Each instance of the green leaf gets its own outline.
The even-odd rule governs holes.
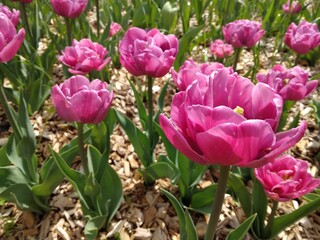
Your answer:
[[[288,130],[294,128],[296,128],[298,125],[300,118],[300,111],[298,111],[298,112],[295,116],[293,120],[290,124],[288,128]]]
[[[251,226],[257,215],[258,214],[254,214],[247,219],[239,226],[234,230],[229,233],[226,240],[239,240],[244,239]]]
[[[270,238],[274,238],[282,231],[296,222],[300,219],[317,210],[320,208],[320,197],[318,197],[318,198],[300,207],[296,210],[288,214],[275,218],[273,224],[271,228],[271,233]]]
[[[177,55],[174,63],[174,67],[177,71],[181,65],[182,65],[186,58],[191,41],[197,36],[199,32],[203,29],[204,25],[203,25],[196,27],[192,28],[180,39],[179,46],[178,54]],[[186,5],[188,4],[183,4]]]
[[[178,12],[179,8],[168,1],[163,5],[162,9],[161,20],[161,25],[160,23],[161,28],[165,29],[169,32],[167,33],[173,33],[177,23],[178,17]]]
[[[234,191],[237,197],[238,197],[245,214],[248,217],[252,215],[252,206],[250,194],[248,190],[243,182],[239,177],[232,173],[229,174],[228,183],[229,187]]]
[[[87,152],[88,168],[89,172],[95,176],[99,169],[100,162],[101,156],[101,154],[98,149],[91,145],[89,145],[88,148]]]
[[[286,126],[288,118],[289,111],[293,106],[296,103],[293,101],[285,101],[283,107],[283,109],[279,124],[277,129],[277,133],[278,132],[282,131],[285,126]]]
[[[178,151],[176,149],[170,142],[163,131],[159,124],[155,123],[154,122],[154,127],[156,131],[157,131],[160,136],[163,143],[165,147],[166,151],[168,155],[169,160],[176,164],[175,161],[177,157]]]
[[[212,205],[212,204],[214,200],[217,186],[216,184],[213,184],[203,189],[195,191],[192,193],[192,197],[190,206],[193,210],[204,214],[208,214],[211,213]]]
[[[2,146],[4,147],[0,148],[0,167],[3,167],[11,165],[11,163],[7,156],[6,151],[6,146]]]
[[[4,191],[9,187],[12,185],[20,183],[23,184],[28,183],[28,179],[26,179],[24,174],[19,170],[21,169],[14,167],[16,166],[11,165],[11,166],[0,167],[0,193]]]
[[[194,240],[198,239],[194,225],[192,221],[188,212],[184,212],[184,211],[181,205],[177,199],[169,192],[163,189],[161,189],[161,191],[169,200],[175,209],[179,220],[180,228],[180,239],[183,240],[190,240],[190,239]]]
[[[104,216],[95,216],[97,217],[90,218],[86,224],[85,227],[84,231],[85,235],[88,240],[95,240],[98,235],[98,231],[105,225],[106,219],[108,217]]]
[[[139,129],[134,125],[132,121],[118,111],[115,110],[118,120],[119,123],[126,133],[132,144],[140,160],[144,166],[148,166],[148,163],[151,161],[152,157],[149,152],[148,149],[148,140],[146,135],[142,133],[140,129]]]
[[[154,162],[156,163],[152,163],[151,165],[140,171],[144,176],[144,180],[145,178],[146,180],[145,175],[147,175],[147,177],[154,181],[155,180],[163,178],[176,179],[178,174],[177,171],[177,169],[172,167],[173,166],[166,162]]]

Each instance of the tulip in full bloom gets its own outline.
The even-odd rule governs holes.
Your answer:
[[[70,67],[69,72],[73,74],[79,74],[84,75],[88,73],[93,70],[100,71],[107,65],[111,58],[106,58],[108,51],[103,46],[98,43],[93,42],[89,39],[83,39],[78,42],[77,40],[73,40],[72,46],[67,47],[62,51],[62,55],[59,57],[59,61],[66,65]]]
[[[134,27],[128,30],[119,44],[120,60],[121,64],[126,68],[128,72],[136,76],[146,75],[152,77],[162,77],[168,73],[173,64],[178,51],[178,40],[173,34],[165,35],[160,33],[158,29],[153,29],[148,31]]]
[[[215,56],[218,58],[224,58],[228,56],[232,55],[233,51],[233,49],[232,45],[224,43],[223,40],[219,39],[218,39],[213,42],[210,43],[210,52]]]
[[[285,34],[284,41],[287,46],[299,54],[305,54],[312,50],[320,45],[320,33],[316,23],[310,23],[304,20],[297,25],[294,24],[296,23],[291,23],[288,28],[287,32]]]
[[[288,69],[287,69],[281,65],[276,65],[266,74],[258,73],[256,77],[259,82],[265,83],[272,87],[284,100],[290,100],[297,101],[302,99],[311,93],[315,90],[318,84],[318,80],[308,81],[309,73],[300,67],[298,66]]]
[[[262,24],[258,22],[245,19],[243,20],[237,20],[233,22],[229,23],[225,26],[223,28],[223,34],[226,42],[230,44],[235,48],[240,48],[245,47],[250,48],[254,46],[262,37],[265,33],[265,30],[262,30],[261,27]]]
[[[23,3],[30,3],[33,1],[31,0],[10,0],[13,1],[17,1]]]
[[[292,14],[300,12],[301,8],[302,8],[301,4],[297,1],[288,0],[285,4],[282,5],[282,7],[283,11],[287,14]],[[291,1],[291,5],[290,3]]]
[[[25,35],[25,31],[23,28],[18,31],[18,34],[15,27],[12,22],[6,15],[0,13],[0,62],[7,62],[11,60],[15,55],[18,51],[24,39]]]
[[[115,22],[112,22],[110,26],[110,30],[109,35],[111,37],[113,36],[122,29],[121,25]]]
[[[224,65],[220,63],[215,62],[210,64],[208,63],[199,64],[199,65],[191,59],[185,61],[183,65],[182,65],[177,73],[175,70],[172,70],[172,77],[179,91],[185,91],[188,86],[192,84],[193,81],[197,80],[200,87],[209,85],[208,84],[208,80],[210,76],[215,74],[218,70],[224,69]],[[232,68],[230,68],[229,67],[230,73],[234,73],[233,72]]]
[[[226,166],[232,165],[246,167],[259,167],[271,161],[298,142],[302,137],[306,129],[306,123],[304,122],[298,127],[285,132],[275,133],[271,124],[276,125],[275,122],[279,120],[281,113],[278,105],[281,98],[268,86],[262,83],[258,83],[255,87],[249,79],[237,77],[236,74],[230,74],[228,69],[219,70],[213,77],[209,79],[209,85],[205,88],[200,88],[198,82],[194,81],[186,90],[178,93],[173,98],[171,110],[171,121],[165,115],[161,114],[159,118],[160,125],[170,142],[180,151],[191,160],[203,165],[218,164]]]
[[[113,98],[113,92],[108,91],[108,84],[97,79],[96,79],[91,82],[85,77],[81,75],[77,75],[70,78],[65,81],[61,85],[56,85],[52,88],[51,93],[53,104],[55,107],[59,116],[66,121],[74,121],[82,123],[89,123],[96,124],[102,121],[105,117],[111,105]]]
[[[17,26],[19,22],[20,12],[18,10],[14,9],[12,9],[12,11],[6,6],[4,6],[0,4],[0,14],[3,14],[7,16],[11,21],[15,28]]]
[[[255,169],[255,174],[256,178],[260,181],[264,188],[268,196],[272,199],[283,202],[298,198],[312,191],[317,188],[320,184],[320,179],[313,178],[311,174],[308,171],[308,162],[292,157],[288,155],[286,155],[278,158],[262,167]]]
[[[88,0],[50,0],[50,2],[55,13],[61,16],[69,18],[77,18],[85,9],[88,2]]]

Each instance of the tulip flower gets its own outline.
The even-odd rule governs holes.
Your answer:
[[[295,23],[291,23],[288,28],[287,32],[285,34],[284,41],[287,46],[299,54],[305,54],[314,49],[320,45],[320,33],[316,23],[310,23],[304,20],[297,25]]]
[[[172,77],[177,87],[180,91],[185,91],[188,86],[192,84],[193,81],[197,80],[200,86],[207,86],[208,84],[208,80],[211,75],[217,72],[217,70],[225,68],[224,67],[224,65],[220,63],[215,62],[210,64],[206,63],[202,64],[198,64],[191,59],[185,61],[183,65],[182,65],[177,73],[175,70],[171,70]],[[229,68],[231,73],[233,72],[232,68]]]
[[[288,155],[284,155],[265,165],[259,168],[255,169],[255,174],[256,178],[260,181],[269,197],[274,200],[283,202],[298,198],[312,191],[317,188],[320,184],[320,179],[313,178],[311,174],[308,171],[308,162],[293,157]]]
[[[62,51],[62,55],[58,58],[61,62],[69,67],[69,72],[73,74],[79,74],[84,75],[94,70],[97,71],[101,71],[109,62],[111,58],[106,58],[108,51],[101,45],[99,43],[93,42],[89,39],[82,39],[78,42],[77,40],[73,40],[72,46],[67,47]]]
[[[297,1],[288,0],[285,4],[282,5],[282,7],[283,11],[287,14],[294,14],[300,12],[301,8],[302,8],[301,4]],[[290,3],[291,1],[291,5]]]
[[[307,96],[315,90],[318,84],[318,80],[308,81],[309,73],[300,67],[298,66],[288,69],[287,69],[281,65],[276,65],[266,74],[258,73],[256,77],[259,82],[265,83],[272,87],[284,100],[289,100],[296,101],[301,100]]]
[[[165,134],[171,143],[180,151],[191,160],[204,165],[217,164],[224,166],[259,167],[271,161],[298,142],[302,137],[306,129],[306,123],[304,122],[298,127],[285,132],[275,134],[273,129],[280,117],[281,113],[280,109],[282,105],[281,98],[267,85],[259,82],[255,87],[249,79],[237,77],[234,74],[229,76],[229,69],[224,69],[219,71],[214,77],[209,79],[209,86],[205,89],[199,87],[199,83],[195,81],[184,91],[177,93],[173,98],[171,110],[171,121],[162,113],[158,119]]]
[[[55,13],[61,16],[68,18],[77,18],[85,9],[88,2],[88,0],[50,0],[50,2]]]
[[[151,77],[162,77],[168,73],[173,64],[178,51],[178,39],[173,35],[164,35],[157,29],[153,29],[148,31],[135,27],[128,30],[119,44],[120,60],[121,63],[127,70],[130,74],[137,76],[145,75]]]
[[[105,117],[111,105],[113,98],[113,92],[108,91],[108,84],[97,79],[96,79],[91,82],[85,77],[81,75],[77,75],[70,78],[63,82],[62,84],[54,86],[51,91],[52,100],[55,107],[59,116],[66,121],[74,121],[82,123],[91,123],[96,124],[102,121]]]
[[[224,58],[229,56],[233,54],[233,49],[232,45],[228,44],[225,44],[222,39],[218,39],[213,42],[210,43],[210,52],[215,56],[218,58]]]
[[[3,14],[7,16],[11,21],[14,26],[14,27],[18,27],[17,26],[19,23],[20,12],[18,10],[14,9],[12,9],[12,11],[6,6],[4,6],[0,4],[0,14]]]
[[[223,34],[226,42],[230,44],[235,48],[240,48],[244,47],[251,48],[260,40],[265,33],[265,30],[262,30],[261,27],[262,24],[255,21],[249,21],[251,20],[237,20],[233,22],[229,23],[225,26],[223,28]]]
[[[25,35],[25,31],[23,28],[18,31],[18,34],[15,27],[12,22],[6,15],[2,14],[0,14],[0,40],[1,38],[0,45],[0,62],[7,62],[11,60],[15,55],[18,51],[24,39]]]
[[[110,26],[109,36],[111,37],[113,36],[122,29],[121,25],[115,22],[112,22]]]

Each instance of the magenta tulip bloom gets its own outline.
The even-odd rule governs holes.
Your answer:
[[[224,65],[220,63],[215,62],[210,64],[208,63],[199,64],[199,65],[191,59],[185,61],[183,65],[182,65],[177,73],[175,70],[170,71],[172,72],[172,77],[179,91],[185,91],[188,86],[192,84],[193,81],[197,80],[200,86],[200,87],[209,85],[208,84],[208,80],[210,76],[215,74],[218,70],[224,69]],[[234,73],[233,72],[232,68],[229,68],[230,73]]]
[[[146,75],[152,77],[162,77],[168,73],[173,64],[178,51],[178,40],[173,34],[165,35],[160,33],[158,29],[153,29],[149,31],[134,27],[128,30],[119,45],[120,59],[121,64],[126,68],[129,73],[136,76]]]
[[[73,40],[72,46],[67,47],[62,51],[62,55],[59,57],[59,61],[66,65],[70,67],[69,72],[73,74],[79,74],[84,75],[94,70],[96,71],[100,71],[110,62],[110,57],[106,58],[108,51],[103,46],[98,43],[93,42],[89,39],[83,39],[78,42],[77,40]]]
[[[25,31],[23,28],[19,30],[18,34],[11,20],[5,15],[4,14],[0,14],[0,62],[7,62],[11,60],[16,54],[20,48],[25,36]]]
[[[253,47],[262,37],[265,33],[265,30],[262,30],[261,27],[262,24],[255,21],[251,21],[246,19],[244,20],[237,20],[233,22],[229,23],[225,26],[223,28],[223,34],[226,42],[232,45],[233,47],[238,48],[246,47],[249,48]]]
[[[270,87],[262,83],[258,83],[255,87],[249,79],[237,77],[235,74],[229,76],[229,69],[224,69],[215,74],[209,81],[208,88],[200,88],[199,83],[195,81],[184,91],[177,93],[173,98],[171,110],[171,121],[162,113],[158,119],[165,134],[171,143],[180,151],[191,160],[203,165],[218,164],[226,166],[231,165],[246,167],[256,167],[264,165],[278,156],[298,142],[302,137],[306,129],[306,123],[304,122],[298,127],[285,132],[275,134],[271,124],[277,122],[281,114],[277,105],[281,99]]]
[[[108,91],[108,84],[97,79],[96,79],[91,82],[85,77],[81,75],[77,75],[70,78],[65,81],[60,85],[56,85],[52,88],[51,92],[53,103],[56,109],[59,116],[66,121],[74,121],[82,123],[89,123],[96,124],[102,121],[105,117],[111,105],[113,98],[113,92]]]
[[[289,0],[284,4],[282,6],[283,11],[287,14],[294,14],[300,12],[301,8],[302,8],[301,4],[297,1],[292,1],[290,6],[290,0]]]
[[[286,33],[285,34],[284,41],[287,46],[299,54],[305,54],[312,50],[320,45],[320,33],[316,23],[310,23],[304,20],[300,22],[298,26],[293,23],[290,24]]]
[[[287,69],[281,65],[276,65],[266,74],[258,73],[256,77],[259,82],[265,83],[272,87],[284,100],[290,100],[297,101],[303,99],[315,90],[318,84],[318,80],[308,81],[309,73],[300,67],[299,66],[289,69]]]
[[[88,0],[50,0],[50,2],[55,13],[61,16],[69,18],[76,18],[81,15],[81,14],[85,9],[88,2]]]
[[[261,182],[268,196],[272,199],[283,202],[298,198],[310,192],[319,187],[320,183],[320,179],[313,178],[311,174],[308,171],[308,162],[286,155],[278,158],[262,167],[255,169],[255,174],[257,179]]]
[[[0,14],[3,14],[7,16],[11,21],[15,28],[19,23],[20,12],[18,10],[14,9],[12,9],[12,11],[6,6],[4,6],[0,4]]]
[[[111,37],[113,36],[122,29],[121,25],[115,22],[112,22],[110,26],[109,36]]]
[[[233,49],[232,45],[224,43],[223,40],[219,39],[218,39],[213,42],[210,43],[210,50],[211,54],[212,54],[218,58],[224,58],[229,56],[232,55],[234,50]]]

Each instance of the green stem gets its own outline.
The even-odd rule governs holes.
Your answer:
[[[236,70],[239,59],[242,48],[236,48],[235,52],[235,56],[233,65],[233,69],[236,73]]]
[[[22,18],[26,28],[27,32],[27,35],[28,33],[30,39],[32,39],[33,38],[30,26],[28,21],[28,17],[26,11],[26,4],[21,2],[20,0],[19,3],[20,10],[22,14]]]
[[[270,231],[273,225],[274,220],[276,212],[278,208],[279,202],[275,200],[273,200],[272,210],[270,216],[269,214],[268,223],[264,230],[263,234],[265,239],[269,238],[269,237],[271,233]]]
[[[72,30],[71,19],[66,17],[65,19],[67,30],[67,45],[70,46],[72,45]]]
[[[14,134],[20,139],[22,138],[22,134],[19,127],[17,122],[14,116],[13,110],[11,108],[8,103],[8,101],[5,94],[4,89],[2,84],[0,84],[0,102],[2,105],[4,111],[11,127],[12,127]]]
[[[96,11],[97,25],[97,35],[99,39],[100,37],[100,19],[99,4],[99,0],[96,0]]]
[[[218,222],[222,207],[224,199],[224,197],[227,187],[228,178],[230,170],[230,166],[221,166],[220,169],[220,174],[215,195],[215,198],[213,204],[209,221],[207,228],[206,234],[204,240],[213,240],[214,238]]]
[[[81,160],[81,163],[84,170],[85,175],[88,176],[89,172],[88,168],[88,164],[87,160],[86,155],[84,144],[83,124],[78,122],[77,121],[78,137],[78,144],[79,152]]]
[[[153,159],[153,93],[152,89],[153,85],[153,78],[149,76],[147,77],[148,79],[148,124],[149,150],[150,155],[151,159],[149,160],[151,160],[148,165],[149,165],[152,163]]]

